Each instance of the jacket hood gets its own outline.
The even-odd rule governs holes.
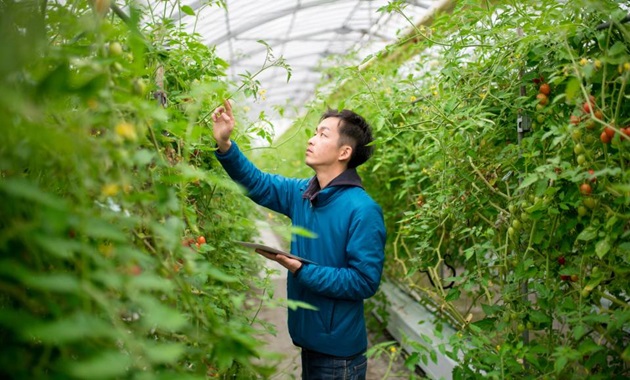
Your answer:
[[[320,195],[331,195],[335,192],[327,190],[333,187],[341,187],[345,186],[352,187],[358,187],[363,188],[362,181],[355,168],[349,168],[335,178],[322,190],[316,176],[312,177],[308,182],[308,186],[304,192],[302,198],[304,199],[308,199],[314,204]]]

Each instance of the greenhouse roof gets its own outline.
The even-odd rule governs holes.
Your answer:
[[[357,51],[360,60],[396,41],[398,37],[427,12],[436,0],[409,0],[403,2],[403,13],[409,20],[399,13],[378,11],[391,3],[387,0],[289,0],[274,1],[224,0],[224,7],[198,0],[182,0],[183,11],[174,17],[187,25],[188,30],[198,33],[209,46],[216,46],[218,55],[229,63],[228,75],[233,81],[240,82],[240,74],[257,72],[265,62],[267,47],[258,41],[264,41],[272,50],[275,57],[283,57],[291,69],[291,79],[287,84],[287,71],[277,66],[264,71],[256,79],[260,81],[260,87],[265,90],[265,97],[251,106],[253,116],[263,110],[270,115],[274,106],[299,107],[312,98],[316,87],[322,80],[322,69],[326,64],[324,59]]]

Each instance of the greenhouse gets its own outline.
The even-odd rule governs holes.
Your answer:
[[[627,379],[630,371],[630,5],[620,0],[475,1],[471,0],[159,0],[5,0],[0,3],[0,119],[0,340],[0,376],[12,379]]]

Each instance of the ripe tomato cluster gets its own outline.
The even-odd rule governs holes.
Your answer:
[[[203,245],[206,244],[206,238],[203,236],[199,236],[195,239],[196,238],[188,238],[182,241],[182,245],[188,247],[196,246],[194,247],[199,248]]]
[[[537,95],[536,96],[537,102],[538,100],[537,108],[539,111],[543,109],[549,102],[549,96],[551,92],[551,88],[549,84],[547,83],[543,83],[539,86],[539,90]]]

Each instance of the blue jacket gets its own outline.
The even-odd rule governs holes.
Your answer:
[[[360,179],[355,169],[348,169],[323,189],[319,189],[319,184],[315,176],[311,180],[288,178],[259,171],[243,154],[233,141],[231,148],[223,154],[217,152],[216,156],[231,178],[246,188],[251,199],[258,204],[285,215],[291,219],[294,226],[298,226],[317,234],[316,238],[293,236],[290,252],[317,263],[304,265],[295,277],[289,274],[287,284],[288,299],[306,302],[318,310],[300,308],[288,311],[288,328],[294,344],[307,349],[334,356],[348,357],[364,352],[367,347],[367,335],[364,316],[363,300],[375,294],[380,282],[384,259],[385,231],[382,210],[362,188]]]

